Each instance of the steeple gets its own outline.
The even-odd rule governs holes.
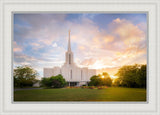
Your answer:
[[[69,33],[68,44],[68,51],[66,53],[66,63],[70,65],[71,64],[73,64],[73,54],[71,50],[70,36],[70,31],[69,29]]]
[[[71,51],[70,38],[70,31],[69,29],[69,33],[68,44],[68,51],[70,52]]]

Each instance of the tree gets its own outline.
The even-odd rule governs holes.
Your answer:
[[[96,86],[100,85],[100,83],[101,81],[99,76],[94,75],[94,76],[91,77],[90,80],[89,84],[87,85],[92,86]]]
[[[107,78],[107,77],[111,77],[110,76],[107,72],[103,72],[102,75]]]
[[[120,68],[116,74],[117,77],[118,75],[120,82],[121,80],[120,84],[121,86],[132,87],[144,87],[146,83],[146,65],[140,65],[136,64],[134,65],[126,65]]]
[[[35,83],[37,81],[36,76],[38,75],[37,71],[32,68],[33,67],[27,66],[19,66],[15,69],[14,70],[13,76],[14,78],[14,86],[17,87],[32,86],[34,82]]]
[[[40,83],[41,85],[46,87],[50,87],[52,83],[50,82],[50,78],[47,78],[43,77]]]
[[[121,80],[118,78],[114,79],[114,82],[111,84],[114,86],[121,86]]]
[[[42,78],[41,83],[43,86],[55,88],[61,88],[65,86],[66,85],[66,81],[65,80],[61,74],[60,74],[56,76],[52,76],[48,78]]]
[[[105,72],[101,75],[100,73],[98,76],[95,75],[90,78],[89,86],[111,86],[112,84],[112,80],[107,72]],[[103,77],[102,78],[102,76],[103,76]]]
[[[139,86],[140,87],[146,88],[146,73],[147,75],[146,71],[147,67],[146,65],[142,65],[138,71],[137,72],[137,77],[136,82]]]
[[[112,79],[109,77],[103,77],[105,78],[101,78],[101,82],[102,84],[100,85],[105,86],[111,86],[112,84]]]
[[[105,86],[111,86],[112,84],[112,80],[110,76],[107,72],[103,72],[101,76],[100,74],[100,78],[101,80],[100,85]],[[102,78],[102,76],[103,76],[103,77]]]

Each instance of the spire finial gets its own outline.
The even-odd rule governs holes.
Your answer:
[[[71,30],[69,28],[69,33],[68,46],[68,51],[71,51],[70,38],[70,34]]]

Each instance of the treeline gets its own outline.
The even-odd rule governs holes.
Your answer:
[[[146,73],[147,75],[146,69],[147,69],[146,65],[142,65],[136,64],[134,65],[126,65],[120,68],[116,74],[115,75],[115,76],[119,77],[115,79],[111,79],[108,73],[105,72],[105,73],[97,75],[92,76],[90,79],[90,81],[88,85],[91,86],[114,86],[123,87],[140,88],[146,88]]]
[[[147,66],[145,65],[140,65],[137,64],[133,65],[128,65],[121,67],[115,75],[119,77],[113,81],[115,82],[112,84],[115,86],[117,86],[129,87],[136,88],[146,88],[146,81],[147,77],[146,79],[147,73]]]
[[[34,84],[38,82],[41,84],[39,85],[43,87],[54,88],[61,88],[65,86],[67,84],[65,80],[62,75],[53,76],[46,78],[42,78],[42,80],[37,80],[36,78],[38,75],[37,71],[35,70],[30,66],[18,66],[18,67],[14,69],[13,78],[14,76],[14,87],[22,87],[20,88],[27,87],[32,87],[33,85]]]
[[[113,79],[111,79],[110,75],[106,72],[102,73],[104,74],[95,75],[90,78],[90,82],[87,84],[90,86],[114,86],[123,87],[142,88],[146,88],[147,65],[142,65],[136,64],[134,65],[126,65],[120,68],[116,74],[114,75],[118,77],[119,78]],[[32,67],[26,66],[20,66],[15,69],[14,70],[13,76],[14,78],[14,87],[24,87],[31,86],[39,80],[35,79],[38,74]],[[56,76],[52,76],[48,78],[42,78],[42,80],[40,82],[41,85],[45,87],[60,88],[66,86],[66,81],[61,74]]]

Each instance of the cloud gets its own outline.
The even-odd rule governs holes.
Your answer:
[[[61,23],[63,23],[64,19],[66,16],[67,15],[50,15],[44,14],[46,15],[36,14],[17,14],[15,15],[15,19],[19,20],[24,23],[22,24],[17,23],[14,25],[15,35],[14,37],[16,41],[26,42],[25,41],[31,39],[37,39],[38,42],[42,42],[42,43],[47,45],[51,45],[53,41],[59,38],[63,33],[57,30],[62,30],[61,26],[60,28]]]
[[[55,43],[51,46],[53,47],[57,47],[57,44]]]
[[[66,15],[62,14],[56,15],[42,14],[44,15],[35,15],[23,14],[15,16],[15,20],[19,20],[14,23],[14,63],[18,65],[23,64],[30,64],[36,68],[42,73],[43,68],[45,67],[62,66],[65,60],[65,53],[67,49],[68,39],[68,30],[71,29],[71,44],[74,55],[75,62],[81,67],[98,68],[113,68],[118,67],[122,65],[134,63],[145,63],[147,58],[146,54],[147,54],[146,50],[147,46],[146,39],[146,32],[147,28],[146,23],[142,22],[143,23],[134,24],[126,19],[116,18],[111,21],[105,28],[101,28],[94,20],[95,15],[93,16],[83,15],[71,20],[66,19]]]
[[[41,44],[35,43],[31,43],[32,46],[39,47],[40,45]]]
[[[14,40],[13,45],[13,51],[16,52],[21,52],[22,50],[22,49]]]
[[[143,22],[142,22],[138,24],[137,23],[138,28],[142,30],[143,32],[147,33],[147,23]]]
[[[76,51],[81,53],[78,55],[83,55],[83,57],[86,57],[90,59],[88,59],[82,60],[81,65],[93,67],[97,67],[100,66],[101,68],[106,67],[112,67],[133,63],[143,63],[147,62],[142,60],[146,60],[147,57],[145,56],[147,52],[146,51],[146,46],[147,48],[146,41],[146,35],[145,31],[141,30],[142,29],[138,27],[140,26],[135,25],[129,21],[124,19],[121,19],[117,18],[110,23],[108,28],[107,30],[99,31],[98,32],[97,27],[92,25],[89,27],[92,32],[86,32],[88,33],[92,33],[89,37],[89,34],[86,42],[86,38],[81,37],[74,35],[74,39],[76,43],[76,38],[82,38],[77,42],[80,44],[77,50],[79,51]],[[144,57],[140,60],[137,58],[140,56]],[[82,31],[86,31],[84,27]],[[80,35],[83,36],[84,34]]]

